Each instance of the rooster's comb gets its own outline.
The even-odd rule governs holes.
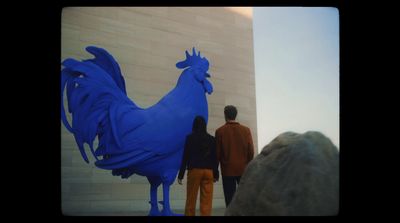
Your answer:
[[[183,69],[189,66],[194,66],[202,64],[200,62],[204,60],[205,60],[208,62],[206,58],[205,57],[201,58],[200,52],[199,50],[197,55],[196,56],[196,51],[194,47],[193,47],[192,51],[192,55],[189,54],[187,50],[185,51],[186,57],[187,58],[183,61],[177,63],[176,66],[177,68],[182,69]]]

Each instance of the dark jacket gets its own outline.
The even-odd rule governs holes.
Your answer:
[[[215,138],[207,133],[206,135],[202,137],[198,135],[192,134],[188,135],[186,138],[185,146],[181,165],[180,170],[178,175],[178,179],[183,179],[186,168],[189,170],[194,168],[205,169],[212,169],[213,171],[214,178],[218,180],[219,179],[218,162],[216,154],[216,143]],[[204,152],[204,147],[209,147],[209,152],[207,153]]]
[[[216,139],[217,155],[219,161],[221,165],[221,172],[222,176],[241,176],[243,173],[248,163],[253,159],[254,153],[254,147],[251,132],[249,128],[236,122],[227,122],[226,124],[216,130],[216,134],[215,135]]]

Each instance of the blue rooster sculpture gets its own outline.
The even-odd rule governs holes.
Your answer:
[[[88,144],[92,153],[96,160],[95,165],[99,168],[112,171],[112,175],[127,178],[134,174],[146,176],[150,184],[150,216],[161,215],[178,215],[171,211],[169,200],[169,190],[175,179],[180,167],[186,137],[191,131],[195,116],[200,115],[208,120],[208,107],[205,93],[211,94],[213,90],[212,84],[207,80],[210,76],[207,72],[209,68],[209,61],[194,49],[191,56],[186,50],[186,59],[176,64],[177,68],[184,69],[177,82],[176,87],[172,90],[153,106],[146,108],[141,108],[129,99],[126,93],[125,82],[117,62],[105,49],[90,46],[85,49],[96,57],[80,61],[70,58],[61,62],[64,67],[61,72],[61,119],[66,128],[73,134],[83,159],[88,163],[89,161],[84,149],[84,143]],[[72,116],[72,125],[67,121],[63,100],[66,87],[68,111]],[[163,189],[163,201],[158,202],[164,206],[161,212],[158,207],[157,189],[162,183]],[[98,136],[98,147],[94,150],[93,143]]]

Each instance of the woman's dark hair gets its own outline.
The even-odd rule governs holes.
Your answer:
[[[205,135],[206,131],[206,123],[205,119],[201,116],[196,116],[193,122],[193,126],[192,129],[193,133],[204,133]]]
[[[226,105],[228,106],[225,106],[224,110],[224,114],[227,119],[231,120],[235,120],[237,115],[237,110],[235,106],[231,105]]]
[[[201,116],[196,116],[193,122],[192,132],[195,137],[198,141],[200,148],[205,156],[207,156],[210,152],[210,146],[208,143],[207,136],[206,123],[205,119]]]

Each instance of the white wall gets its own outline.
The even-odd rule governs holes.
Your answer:
[[[255,86],[253,50],[252,8],[233,7],[68,7],[63,9],[61,29],[62,38],[61,61],[67,58],[84,59],[93,58],[84,49],[88,44],[104,48],[118,61],[125,79],[128,97],[144,109],[154,104],[174,87],[182,71],[175,67],[175,63],[185,58],[185,50],[190,50],[193,46],[209,59],[211,79],[214,89],[213,95],[207,95],[209,110],[208,132],[213,135],[216,129],[225,123],[222,110],[226,104],[235,104],[239,110],[238,121],[250,127],[255,143],[257,138]],[[86,164],[83,160],[71,133],[62,125],[61,134],[62,208],[63,214],[71,215],[145,215],[149,209],[150,186],[146,178],[136,175],[126,179],[113,176],[109,171],[100,169],[94,166],[94,157],[89,156],[90,163]],[[178,213],[183,213],[186,197],[186,176],[183,181],[184,186],[174,183],[170,190],[171,207]],[[225,208],[222,188],[222,180],[214,184],[213,208]],[[158,199],[162,198],[162,187],[158,192]],[[66,106],[66,97],[63,102]],[[86,144],[87,154],[89,148]],[[199,208],[199,200],[196,207]]]

